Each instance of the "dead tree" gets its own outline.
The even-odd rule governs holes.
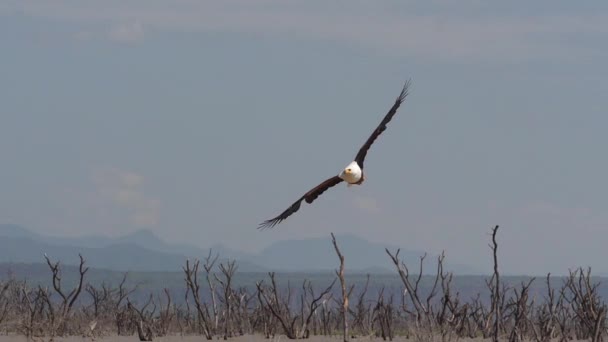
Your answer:
[[[489,311],[485,305],[481,303],[479,293],[473,304],[473,310],[471,314],[477,329],[481,331],[483,338],[490,338],[494,335],[495,319],[495,311],[504,312],[505,303],[509,287],[501,283],[501,287],[497,289],[494,275],[490,279],[486,279],[485,282],[490,294],[490,306]],[[495,299],[499,296],[500,300]],[[498,296],[495,295],[498,290]],[[499,309],[495,309],[497,305]],[[502,316],[499,320],[502,321]],[[502,326],[502,323],[499,328]]]
[[[15,286],[15,282],[12,278],[10,280],[0,285],[0,326],[6,318],[9,311],[11,302],[8,297],[9,289]]]
[[[216,332],[219,328],[219,320],[215,289],[215,284],[211,276],[213,268],[219,257],[219,254],[216,254],[212,259],[212,251],[210,248],[208,256],[205,259],[205,263],[203,267],[206,273],[205,275],[207,283],[209,288],[211,299],[212,313],[213,317],[211,319],[214,321],[213,328]]]
[[[342,293],[342,312],[341,310],[342,318],[343,336],[343,340],[346,342],[348,341],[348,319],[349,295],[351,291],[347,291],[344,273],[345,258],[340,251],[333,233],[331,233],[332,241],[335,250],[340,262],[339,270],[336,270],[336,273],[340,281]]]
[[[539,305],[532,318],[528,318],[530,323],[530,327],[535,341],[540,342],[547,342],[552,339],[557,327],[557,320],[556,311],[563,309],[563,297],[560,295],[556,302],[555,295],[555,291],[552,287],[550,281],[550,273],[548,273],[546,278],[547,292],[547,296],[545,296],[545,302]]]
[[[494,272],[492,278],[494,281],[494,292],[492,296],[492,305],[494,317],[493,341],[498,342],[499,331],[501,319],[501,314],[500,295],[500,287],[498,265],[498,259],[497,255],[498,245],[496,239],[496,235],[499,227],[497,224],[492,231],[492,239],[493,245],[490,246],[493,252],[493,256]]]
[[[393,256],[388,249],[384,249],[389,256],[393,262],[397,270],[409,296],[415,308],[416,312],[416,321],[420,321],[424,317],[429,318],[428,312],[421,302],[418,293],[418,284],[420,280],[422,272],[421,271],[418,278],[413,286],[409,277],[409,271],[407,267],[404,262],[399,260],[399,254],[400,250],[399,248]],[[424,258],[424,255],[421,259],[421,265]],[[429,320],[429,326],[431,325]]]
[[[184,300],[186,308],[184,315],[184,319],[183,326],[185,326],[181,329],[182,335],[185,329],[186,332],[193,332],[196,328],[193,327],[197,324],[193,322],[189,301],[189,297],[190,289],[187,285],[186,288],[184,296]]]
[[[316,297],[311,283],[305,280],[303,286],[303,291],[300,298],[301,305],[300,309],[301,311],[300,315],[293,313],[290,307],[292,290],[288,282],[286,299],[280,295],[276,281],[274,272],[269,273],[271,284],[270,286],[264,286],[262,282],[257,282],[258,295],[260,303],[281,326],[288,339],[307,338],[310,336],[310,324],[315,313],[319,307],[325,304],[328,299],[331,299],[330,291],[335,283],[336,279],[323,291]],[[266,337],[268,337],[268,330],[266,321],[272,330],[270,317],[266,317],[264,329]],[[301,322],[300,328],[296,324],[299,318]],[[310,300],[307,299],[308,295],[310,295]]]
[[[131,311],[135,313],[130,316],[134,320],[133,324],[137,327],[136,328],[138,335],[140,341],[153,341],[154,336],[153,317],[156,310],[156,305],[154,302],[153,296],[151,293],[148,300],[140,310],[130,302],[129,298],[127,298],[127,308]],[[146,310],[149,305],[153,306],[152,310]]]
[[[42,293],[43,297],[49,306],[48,308],[53,320],[52,323],[51,332],[52,336],[58,335],[63,336],[66,332],[68,320],[73,306],[80,294],[83,286],[84,277],[89,268],[84,266],[85,262],[81,254],[79,254],[80,261],[79,268],[79,276],[78,285],[67,294],[65,294],[61,286],[61,269],[58,261],[53,264],[45,253],[45,258],[52,273],[52,282],[54,291],[61,297],[61,302],[57,311],[47,291]]]
[[[20,303],[24,314],[18,327],[18,331],[24,335],[29,339],[43,335],[43,330],[44,318],[43,313],[45,309],[45,301],[42,299],[44,290],[40,287],[35,290],[29,289],[26,283],[24,282],[20,289],[21,294]]]
[[[591,268],[588,268],[586,273],[581,267],[576,271],[570,271],[569,277],[566,283],[566,287],[570,291],[571,295],[566,298],[570,305],[581,328],[581,334],[580,338],[586,339],[590,338],[594,342],[603,340],[602,332],[606,330],[606,304],[600,298],[596,290],[600,284],[599,282],[594,284],[591,283]]]
[[[292,315],[289,304],[291,301],[291,289],[288,283],[287,298],[282,301],[276,282],[274,272],[268,272],[271,282],[271,286],[267,287],[263,286],[262,282],[257,282],[256,285],[261,301],[263,304],[279,322],[282,327],[284,332],[289,339],[297,339],[296,322],[299,316],[295,315]]]
[[[301,338],[309,338],[310,334],[310,326],[311,320],[313,316],[322,302],[321,302],[324,297],[329,294],[335,283],[337,279],[335,277],[331,284],[323,291],[316,297],[312,285],[310,281],[304,280],[303,285],[303,292],[301,298],[302,322],[302,326],[300,330],[301,334],[300,335]],[[305,313],[304,311],[305,306],[309,312]],[[308,300],[308,295],[310,295],[310,300]]]
[[[366,281],[362,291],[359,293],[357,302],[354,311],[351,306],[349,311],[353,317],[351,328],[351,330],[357,329],[359,333],[365,336],[370,334],[373,327],[373,321],[371,311],[371,304],[366,304],[365,299],[369,286],[370,274],[366,274]]]
[[[100,316],[102,308],[101,307],[109,298],[111,294],[111,290],[107,288],[106,283],[101,283],[101,289],[97,289],[97,288],[90,284],[86,284],[85,291],[90,295],[92,302],[93,312],[93,316],[92,318],[96,319]]]
[[[556,324],[559,329],[559,342],[565,342],[574,339],[572,335],[574,314],[570,307],[566,298],[567,294],[567,289],[568,285],[566,280],[560,289],[558,302],[556,306],[555,313],[555,320]]]
[[[233,291],[233,305],[232,303],[233,311],[233,321],[237,325],[232,329],[240,335],[243,335],[247,333],[253,333],[252,328],[252,318],[250,315],[250,305],[255,297],[255,295],[248,292],[247,288],[241,287],[237,290]]]
[[[321,319],[320,326],[321,334],[327,336],[333,334],[333,331],[331,322],[333,318],[333,312],[328,305],[333,297],[333,295],[329,294],[327,299],[322,300],[321,305],[321,314],[320,321]]]
[[[514,296],[509,300],[506,309],[510,311],[509,315],[513,321],[512,325],[512,329],[509,335],[509,341],[512,342],[521,341],[525,340],[525,336],[528,320],[528,314],[533,304],[528,302],[528,294],[530,286],[535,279],[533,277],[527,284],[521,283],[521,290],[514,289]]]
[[[130,294],[134,293],[137,289],[138,285],[128,288],[126,285],[127,278],[128,276],[128,272],[125,272],[121,281],[116,291],[112,291],[112,295],[111,304],[113,308],[112,312],[118,335],[122,335],[127,334],[128,329],[127,327],[128,321],[127,316],[129,315],[128,308],[123,303]]]
[[[384,297],[384,286],[380,291],[376,304],[373,310],[374,316],[374,321],[377,322],[380,329],[380,336],[385,340],[388,338],[391,342],[393,339],[393,312],[394,310],[392,302],[393,302],[392,294],[388,302],[385,302]]]
[[[119,336],[129,334],[129,324],[127,308],[123,303],[128,296],[137,290],[137,285],[131,288],[127,288],[126,284],[128,273],[125,272],[121,281],[117,287],[112,287],[111,284],[102,283],[99,289],[91,284],[86,285],[85,290],[91,298],[92,314],[89,314],[90,326],[98,326],[103,324],[106,320],[112,322],[116,329],[116,332]],[[93,331],[91,332],[94,336]]]
[[[461,306],[458,293],[454,296],[451,291],[452,273],[444,273],[443,269],[444,255],[443,253],[438,259],[437,275],[439,278],[442,292],[441,301],[440,299],[441,305],[435,316],[434,320],[440,329],[443,340],[450,339],[451,334],[455,332],[459,336],[475,336],[470,333],[470,327],[468,323],[468,314],[469,306],[466,304]],[[467,334],[463,333],[465,329],[469,330]],[[427,300],[427,305],[431,305]]]
[[[223,298],[225,315],[224,316],[224,333],[223,337],[226,341],[228,338],[233,336],[231,325],[232,321],[232,303],[234,299],[232,285],[232,279],[237,269],[235,260],[228,262],[226,267],[224,264],[220,264],[220,270],[222,274],[224,279],[220,279],[215,275],[215,279],[219,282],[222,287],[223,291]]]
[[[429,317],[428,321],[429,321],[431,325],[431,329],[435,324],[433,314],[433,307],[431,303],[432,299],[437,295],[437,287],[441,279],[446,276],[443,271],[443,264],[445,257],[444,251],[442,254],[438,256],[437,265],[437,269],[433,285],[429,294],[426,300],[426,305],[427,313]],[[423,272],[423,260],[421,259],[420,263],[420,267],[418,279],[416,283],[416,292],[417,290],[418,284],[422,276]]]
[[[159,313],[157,330],[157,336],[163,336],[168,335],[171,324],[177,317],[175,308],[172,307],[172,302],[170,293],[168,288],[164,288],[163,291],[165,295],[166,299],[166,306],[162,307]],[[158,298],[160,306],[162,306],[162,302],[160,298]]]
[[[199,324],[207,340],[212,340],[213,336],[212,330],[210,326],[208,309],[205,302],[201,300],[200,295],[200,286],[198,282],[198,278],[199,260],[195,260],[194,264],[192,268],[190,266],[189,260],[187,260],[186,265],[183,269],[185,273],[185,277],[186,283],[189,289],[192,293],[195,305],[197,310],[198,316]]]
[[[270,307],[269,303],[273,303],[273,301],[269,299],[263,291],[262,282],[256,282],[257,294],[257,298],[259,303],[259,307],[257,311],[258,320],[262,326],[264,335],[267,339],[275,335],[276,330],[276,326],[275,322],[276,318],[276,313]],[[272,273],[268,273],[273,275],[271,277],[275,275]]]

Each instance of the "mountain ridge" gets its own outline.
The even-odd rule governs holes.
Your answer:
[[[66,264],[77,264],[79,252],[95,267],[121,271],[170,271],[181,270],[187,259],[204,259],[210,252],[214,255],[219,254],[219,262],[224,262],[228,259],[235,260],[240,270],[244,272],[265,272],[269,271],[286,272],[324,272],[335,270],[338,261],[330,239],[320,237],[316,238],[280,240],[256,253],[250,253],[235,251],[218,243],[209,248],[202,248],[192,245],[180,243],[169,243],[161,239],[149,230],[140,230],[117,237],[94,235],[76,237],[54,236],[37,233],[19,225],[9,224],[0,224],[0,262],[41,262],[46,252],[52,260],[60,260]],[[357,272],[384,273],[394,272],[394,266],[385,251],[385,247],[394,253],[398,247],[368,241],[353,234],[335,235],[341,250],[346,257],[349,270]],[[418,265],[420,256],[425,252],[405,250],[402,247],[400,257],[409,265]],[[479,274],[480,272],[466,265],[451,264],[446,261],[446,270],[461,274]],[[426,266],[427,272],[434,272],[435,256],[428,254]]]

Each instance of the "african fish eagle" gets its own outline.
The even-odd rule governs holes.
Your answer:
[[[406,98],[411,81],[409,79],[405,84],[400,94],[391,108],[371,135],[359,150],[354,160],[345,167],[339,174],[324,181],[306,193],[279,215],[263,222],[259,225],[258,229],[271,228],[299,210],[302,200],[310,204],[329,188],[345,181],[349,187],[355,185],[361,185],[365,179],[365,175],[363,171],[364,165],[364,160],[370,147],[381,133],[386,130],[388,122],[393,118],[401,104]]]

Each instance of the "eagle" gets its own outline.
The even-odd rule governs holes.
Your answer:
[[[346,166],[339,174],[325,180],[307,192],[279,215],[273,218],[260,223],[258,229],[272,228],[299,210],[302,201],[306,201],[309,205],[323,193],[330,188],[344,181],[346,182],[348,187],[355,185],[360,185],[365,181],[364,162],[367,153],[371,146],[381,133],[386,130],[387,126],[408,94],[408,89],[412,80],[407,80],[404,85],[401,92],[390,109],[376,128],[365,142],[360,148],[353,161]]]

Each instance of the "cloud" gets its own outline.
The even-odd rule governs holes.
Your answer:
[[[372,213],[378,213],[380,210],[377,200],[373,198],[369,197],[361,196],[358,195],[353,198],[353,202],[356,207],[365,211]]]
[[[144,35],[143,26],[138,22],[134,22],[129,24],[120,24],[113,27],[110,31],[108,35],[110,40],[123,43],[132,43],[138,41],[142,39]]]
[[[574,59],[600,53],[605,55],[605,48],[597,44],[571,43],[588,41],[589,36],[601,42],[608,33],[608,13],[600,11],[592,12],[545,11],[536,15],[514,13],[516,8],[490,11],[477,1],[462,2],[456,7],[449,2],[437,1],[423,4],[407,3],[396,5],[356,2],[330,4],[316,1],[309,2],[268,0],[262,1],[228,0],[219,2],[209,1],[176,0],[170,3],[138,0],[127,2],[114,0],[82,3],[66,0],[39,2],[23,0],[0,5],[0,14],[12,10],[29,15],[67,21],[83,25],[99,24],[112,25],[110,38],[122,42],[132,42],[142,38],[144,26],[155,30],[201,32],[208,31],[251,33],[266,36],[270,34],[284,37],[330,41],[402,56],[455,60],[472,60],[487,59],[509,61],[525,59],[562,58]]]
[[[133,22],[129,23],[115,24],[108,28],[106,32],[102,32],[91,30],[81,30],[72,34],[72,37],[77,41],[107,40],[124,44],[132,44],[142,40],[144,37],[144,32],[143,25],[138,22]]]
[[[160,207],[160,202],[158,199],[150,198],[143,194],[141,187],[144,181],[143,176],[139,174],[114,168],[99,170],[93,174],[93,178],[96,188],[96,192],[103,200],[108,201],[115,206],[127,210],[129,217],[130,223],[140,226],[151,226],[158,223]]]

